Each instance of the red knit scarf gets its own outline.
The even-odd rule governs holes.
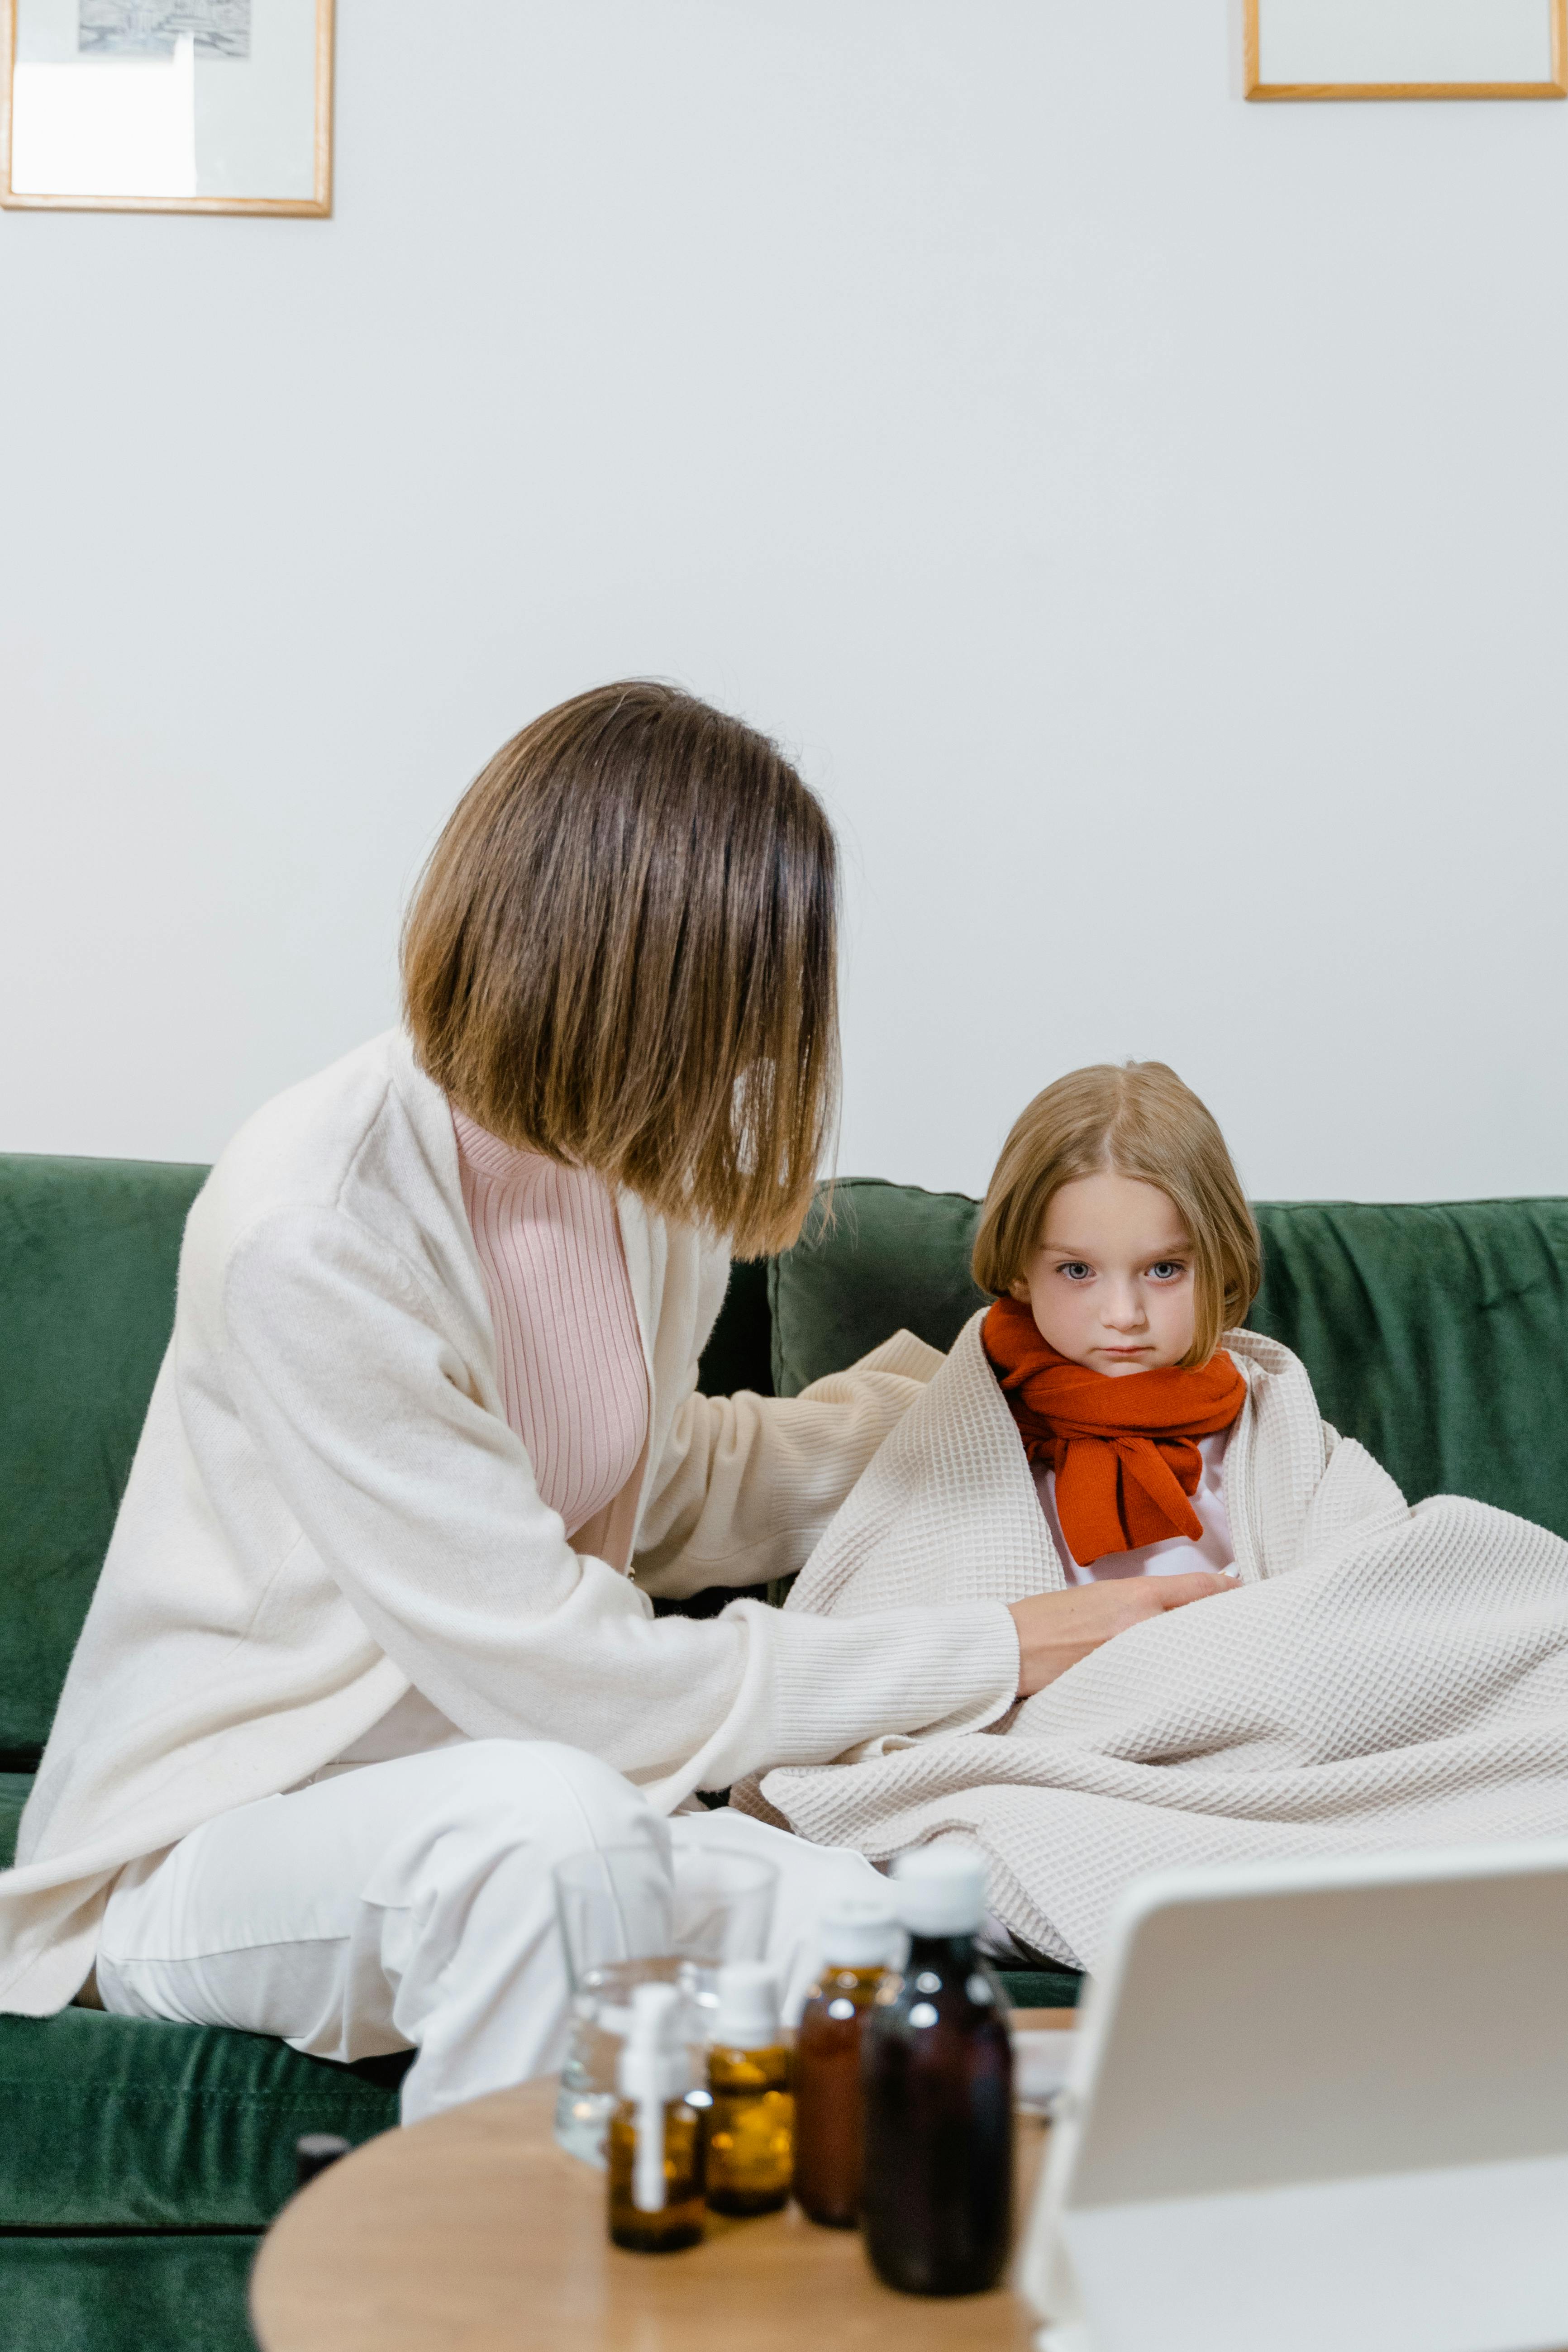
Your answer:
[[[992,1307],[983,1326],[983,1343],[1019,1429],[1029,1460],[1047,1463],[1056,1473],[1056,1505],[1062,1533],[1075,1561],[1086,1566],[1110,1553],[1139,1549],[1174,1537],[1201,1538],[1202,1525],[1189,1499],[1198,1490],[1203,1465],[1196,1439],[1230,1427],[1243,1408],[1247,1383],[1223,1349],[1199,1368],[1163,1368],[1112,1378],[1064,1358],[1041,1337],[1028,1306],[1004,1297]]]

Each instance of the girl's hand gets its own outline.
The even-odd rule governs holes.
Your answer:
[[[1050,1683],[1095,1649],[1137,1622],[1219,1592],[1238,1589],[1236,1578],[1211,1570],[1185,1574],[1120,1579],[1033,1596],[1008,1606],[1018,1632],[1020,1649],[1019,1697],[1026,1697]]]

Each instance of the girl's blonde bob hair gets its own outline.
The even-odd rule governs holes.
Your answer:
[[[471,1118],[507,1142],[595,1172],[668,1216],[707,1225],[744,1256],[784,1247],[799,1234],[837,1101],[837,850],[825,812],[776,746],[746,725],[667,685],[634,680],[590,690],[539,717],[500,751],[461,800],[437,843],[406,918],[401,952],[405,1013],[421,1066]]]
[[[972,1261],[975,1282],[995,1297],[1006,1294],[1039,1248],[1050,1200],[1063,1185],[1095,1173],[1112,1172],[1149,1183],[1165,1194],[1179,1212],[1192,1244],[1196,1312],[1194,1338],[1183,1364],[1199,1366],[1214,1356],[1225,1330],[1242,1324],[1261,1280],[1261,1246],[1258,1229],[1221,1132],[1202,1101],[1162,1062],[1089,1066],[1066,1076],[1037,1096],[1016,1120],[1005,1142],[984,1199]]]

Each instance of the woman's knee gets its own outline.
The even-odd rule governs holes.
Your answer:
[[[474,1741],[457,1752],[463,1802],[488,1819],[504,1824],[517,1844],[549,1850],[552,1862],[588,1849],[645,1843],[668,1852],[668,1828],[636,1786],[597,1757],[561,1743],[499,1739]]]

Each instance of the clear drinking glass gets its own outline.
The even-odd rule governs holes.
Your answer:
[[[717,1971],[726,1962],[765,1958],[779,1875],[773,1864],[741,1851],[715,1845],[677,1848],[674,1856],[675,1895],[675,1947],[680,1961],[679,1979],[699,2017],[695,2038],[706,2047],[711,2016],[717,2006]]]
[[[750,1855],[720,1848],[677,1849],[671,1864],[644,1845],[586,1852],[555,1867],[555,1895],[572,1995],[572,2023],[556,2105],[555,2137],[571,2153],[602,2165],[605,2131],[616,2099],[616,2067],[633,1990],[641,1981],[678,1981],[688,1996],[690,2040],[699,2048],[707,2042],[706,2018],[714,2004],[716,1968],[727,1959],[764,1958],[777,1881],[773,1867]]]

